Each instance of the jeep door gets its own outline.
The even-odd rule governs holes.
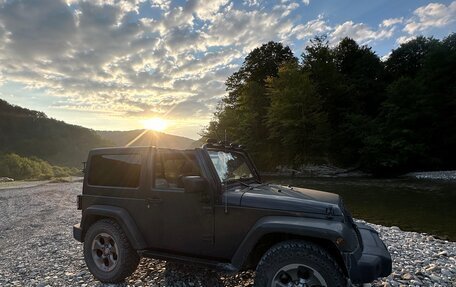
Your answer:
[[[158,238],[158,244],[156,248],[191,255],[205,255],[213,245],[214,227],[214,217],[211,193],[207,190],[203,190],[196,192],[186,192],[183,183],[183,177],[188,176],[204,176],[201,167],[204,163],[195,150],[181,151],[162,149],[158,149],[153,155],[153,176],[151,192],[150,205],[151,212],[154,214],[154,224]]]
[[[149,211],[145,202],[146,194],[148,193],[151,179],[150,174],[150,158],[151,148],[131,147],[133,148],[116,148],[92,150],[89,155],[89,159],[87,165],[88,169],[88,173],[85,177],[83,191],[84,197],[84,206],[101,205],[109,209],[110,207],[125,209],[140,231],[143,237],[147,237],[147,243],[153,245],[157,240],[155,233],[151,232],[155,229],[154,222],[148,219]]]

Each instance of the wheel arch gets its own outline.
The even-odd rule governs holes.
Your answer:
[[[93,223],[97,221],[102,219],[109,218],[115,220],[119,224],[126,234],[130,243],[135,250],[145,249],[147,246],[145,241],[133,218],[130,215],[126,209],[114,206],[100,205],[92,205],[84,210],[82,214],[81,224],[82,234],[82,240],[84,240],[87,231]]]
[[[337,262],[346,275],[348,274],[344,260],[340,251],[335,242],[338,238],[342,237],[342,232],[338,232],[341,222],[329,222],[326,220],[317,219],[281,217],[267,217],[259,220],[251,229],[235,253],[232,259],[232,264],[239,269],[244,269],[255,268],[263,255],[266,251],[277,243],[289,240],[302,240],[316,244],[324,248]]]

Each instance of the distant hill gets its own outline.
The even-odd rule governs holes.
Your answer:
[[[141,130],[132,130],[128,131],[97,131],[97,134],[103,138],[113,143],[117,146],[124,146],[131,142],[130,146],[154,146],[167,148],[180,149],[185,149],[194,148],[195,141],[191,139],[185,137],[177,136],[155,131]]]
[[[191,145],[188,147],[191,149],[201,147],[206,143],[206,139],[204,138],[200,138],[200,139],[193,141]]]
[[[0,154],[9,153],[15,153],[21,156],[35,156],[54,165],[74,167],[82,167],[81,161],[85,161],[89,150],[96,147],[123,146],[136,139],[131,145],[138,146],[154,145],[160,147],[179,149],[187,149],[201,146],[198,142],[188,138],[152,131],[137,130],[125,131],[97,131],[50,118],[42,112],[31,110],[14,105],[0,99]]]
[[[0,153],[14,153],[24,156],[34,156],[47,161],[52,164],[61,166],[82,167],[81,162],[86,159],[88,151],[95,147],[100,147],[112,145],[110,142],[102,138],[93,130],[79,126],[73,125],[47,117],[44,113],[12,105],[5,101],[0,99]]]

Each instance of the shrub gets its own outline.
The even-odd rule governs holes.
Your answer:
[[[6,154],[0,154],[0,176],[8,177],[16,179],[49,179],[55,177],[63,177],[73,175],[77,175],[81,172],[78,169],[74,168],[55,166],[50,165],[49,163],[36,157],[22,157],[16,154],[12,153]]]

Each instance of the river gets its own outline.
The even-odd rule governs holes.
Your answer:
[[[440,181],[405,179],[325,178],[302,178],[266,177],[265,181],[282,184],[321,190],[336,193],[342,196],[345,204],[355,218],[363,219],[370,222],[387,226],[397,226],[404,230],[428,233],[442,239],[456,241],[456,181]]]

